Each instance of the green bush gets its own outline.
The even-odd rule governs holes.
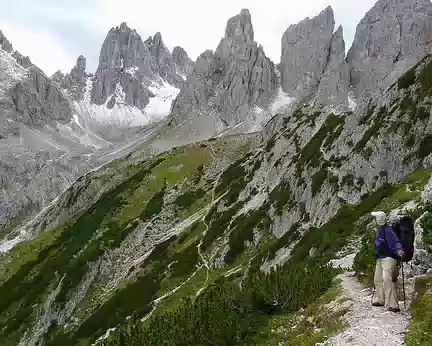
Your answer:
[[[162,210],[164,202],[165,188],[166,187],[164,187],[150,199],[142,213],[141,212],[140,219],[143,221],[149,220],[154,216],[160,213]]]
[[[269,199],[270,203],[272,203],[276,210],[276,215],[282,215],[283,209],[285,206],[288,210],[294,205],[293,198],[290,186],[288,182],[282,181],[279,185],[272,190],[269,195]]]
[[[415,298],[412,305],[412,322],[408,329],[407,338],[407,346],[422,345],[432,345],[432,277],[423,277],[421,278],[416,278],[415,283]]]
[[[375,268],[377,251],[376,250],[374,240],[375,242],[375,237],[373,233],[366,235],[362,240],[362,245],[360,251],[356,255],[354,259],[353,269],[360,280],[365,283],[369,285],[373,283],[373,279]]]
[[[194,202],[200,199],[205,196],[206,192],[202,189],[197,189],[199,190],[188,191],[182,195],[178,196],[174,202],[174,204],[183,209],[187,209],[191,207]]]
[[[241,159],[232,164],[222,173],[219,184],[216,188],[215,192],[218,193],[227,192],[225,199],[230,205],[236,202],[240,193],[252,179],[254,175],[255,171],[259,169],[261,165],[261,161],[259,159],[251,160],[247,165],[247,161],[252,154],[253,153],[249,153]],[[248,164],[250,165],[250,172],[245,171]],[[250,164],[253,162],[253,165]]]
[[[370,103],[369,103],[367,111],[365,115],[366,116],[363,116],[359,122],[360,125],[362,125],[366,124],[373,115],[375,111],[376,106],[372,106],[372,108]]]
[[[432,212],[428,211],[424,216],[422,219],[423,235],[423,239],[424,243],[428,244],[428,245],[432,246]]]
[[[269,314],[296,311],[301,308],[305,307],[312,302],[330,287],[334,273],[333,269],[328,265],[314,265],[310,266],[301,264],[295,265],[288,265],[281,268],[272,269],[267,275],[257,268],[253,274],[248,277],[244,284],[244,290],[253,309]]]
[[[419,159],[423,159],[427,157],[432,151],[432,135],[430,134],[426,134],[422,139],[419,145],[419,148],[417,152],[417,155]]]
[[[317,132],[312,138],[298,154],[296,158],[297,164],[297,171],[300,172],[302,168],[309,165],[312,167],[318,167],[322,161],[321,146],[326,139],[329,141],[324,144],[327,146],[329,145],[339,136],[343,126],[341,125],[344,121],[343,119],[331,113],[327,118],[325,122]],[[334,131],[340,125],[340,131]]]
[[[153,316],[142,325],[136,318],[125,328],[108,338],[107,345],[161,345],[162,340],[165,345],[228,345],[253,344],[259,326],[266,322],[269,315],[279,312],[292,312],[305,307],[326,291],[331,286],[335,271],[328,266],[318,265],[309,266],[297,265],[274,269],[269,275],[263,274],[259,269],[251,270],[241,286],[230,278],[220,277],[213,283],[199,296],[194,301],[188,298],[174,310],[164,312]]]
[[[401,89],[406,89],[408,88],[415,83],[416,80],[415,69],[410,69],[402,76],[398,79],[398,87]]]
[[[362,138],[358,141],[353,150],[354,152],[359,153],[365,148],[370,139],[376,137],[381,129],[384,128],[385,122],[388,115],[388,111],[386,107],[382,106],[379,110],[376,117],[372,121],[371,125],[369,127],[365,132]]]
[[[345,185],[350,186],[350,187],[354,186],[355,179],[354,175],[350,174],[347,175],[342,178],[342,184]]]
[[[421,87],[419,96],[420,98],[424,98],[431,95],[432,93],[432,61],[430,61],[424,65],[419,74],[418,78]],[[430,54],[428,58],[430,59]]]
[[[266,152],[270,152],[273,148],[276,142],[276,137],[275,135],[273,136],[267,141],[266,146],[265,148]]]
[[[324,167],[323,167],[313,176],[312,181],[312,186],[311,184],[312,191],[312,195],[313,197],[318,193],[327,177],[327,169]]]
[[[232,264],[243,252],[245,248],[245,241],[253,241],[254,229],[258,228],[260,231],[264,231],[267,233],[270,226],[270,219],[267,213],[268,206],[264,204],[261,208],[251,211],[246,214],[241,215],[236,218],[231,225],[232,229],[229,239],[229,249],[225,256],[225,263]]]
[[[298,230],[298,224],[294,224],[281,238],[277,239],[272,242],[268,242],[270,244],[263,249],[262,257],[265,258],[270,261],[274,259],[277,251],[282,248],[290,245],[295,241],[301,236],[300,232]]]
[[[232,207],[221,213],[216,213],[216,206],[206,218],[206,222],[209,223],[209,228],[203,238],[202,249],[205,250],[210,247],[214,240],[225,233],[231,220],[234,216],[240,209],[243,203],[238,203]]]

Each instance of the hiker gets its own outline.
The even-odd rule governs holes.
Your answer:
[[[393,228],[387,224],[387,218],[384,212],[379,211],[370,213],[375,217],[376,222],[379,226],[375,242],[375,244],[377,251],[377,260],[374,278],[374,282],[377,293],[377,299],[371,304],[374,306],[383,306],[388,310],[394,312],[399,312],[400,310],[397,297],[396,284],[399,271],[399,259],[403,259],[405,255],[404,249]]]

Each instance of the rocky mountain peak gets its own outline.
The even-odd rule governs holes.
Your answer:
[[[183,85],[184,79],[180,74],[179,70],[170,52],[164,43],[160,32],[144,41],[136,30],[129,28],[125,22],[118,27],[112,28],[108,33],[100,51],[99,65],[93,79],[93,84],[91,94],[91,102],[99,105],[104,104],[110,109],[117,105],[126,105],[138,108],[142,112],[144,112],[152,97],[156,97],[160,88],[171,88],[169,92],[170,97],[165,97],[161,102],[166,103],[168,99],[173,99],[175,91]],[[164,105],[163,109],[169,108]]]
[[[72,69],[70,73],[65,75],[61,82],[62,88],[68,90],[68,94],[72,99],[77,100],[82,99],[85,91],[86,83],[88,76],[86,72],[86,59],[84,56],[80,55],[77,59],[75,66]],[[56,74],[51,77],[52,80],[58,80],[62,77],[57,71]]]
[[[65,76],[60,70],[57,70],[50,78],[53,82],[59,85],[61,84]]]
[[[129,28],[124,21],[119,27],[112,28],[109,32],[101,48],[98,66],[93,83],[91,99],[93,103],[102,104],[112,97],[117,88],[117,85],[121,86],[125,95],[125,102],[142,109],[148,104],[150,95],[147,90],[143,88],[142,84],[144,79],[153,77],[154,73],[154,63],[149,50],[142,40],[140,35],[136,31]],[[115,104],[115,100],[109,104]]]
[[[315,17],[311,19],[307,18],[297,24],[289,26],[283,35],[282,40],[282,50],[280,67],[282,79],[282,87],[284,92],[300,97],[308,96],[318,85],[328,62],[329,52],[335,25],[333,9],[329,6]]]
[[[145,42],[145,44],[148,48],[153,59],[153,64],[155,73],[159,74],[159,76],[170,84],[180,88],[183,83],[183,79],[177,72],[177,67],[172,56],[170,52],[162,40],[162,36],[160,32],[157,32],[153,37],[149,37]]]
[[[189,57],[185,50],[181,47],[177,46],[173,48],[172,55],[174,61],[178,68],[180,73],[185,76],[189,75],[193,71],[193,67],[194,63],[193,62]]]
[[[17,51],[13,51],[12,55],[19,64],[25,68],[31,67],[33,65],[29,57],[28,56],[24,56]]]
[[[130,31],[137,32],[133,29],[129,28],[129,27],[126,22],[122,22],[119,28],[119,31],[122,32],[132,32]],[[117,28],[113,28],[110,30],[117,30]]]
[[[194,71],[187,81],[185,86],[181,91],[173,106],[173,116],[176,123],[183,121],[185,116],[193,109],[206,109],[206,113],[214,113],[209,119],[207,124],[221,122],[220,127],[238,124],[255,117],[253,110],[256,106],[263,109],[268,107],[276,89],[276,75],[273,64],[266,56],[262,48],[253,41],[254,35],[251,17],[248,10],[242,10],[240,14],[229,19],[226,26],[225,35],[221,40],[214,54],[208,50],[199,56],[195,64]]]
[[[347,55],[347,60],[350,70],[350,79],[358,98],[365,93],[366,98],[391,84],[406,70],[431,51],[432,45],[432,3],[428,0],[379,0],[358,24],[353,44]]]
[[[13,47],[12,45],[7,39],[4,35],[0,29],[0,48],[1,48],[5,51],[9,53],[11,53],[13,51]]]
[[[254,40],[254,32],[253,30],[251,16],[248,9],[242,9],[241,13],[229,19],[226,26],[225,34],[225,38],[230,38],[240,42],[251,44]]]
[[[350,106],[348,101],[349,79],[349,71],[348,66],[345,60],[345,43],[343,37],[343,29],[340,25],[332,36],[329,49],[327,63],[319,82],[317,95],[316,98],[317,104],[323,106],[336,106],[345,111]]]
[[[8,117],[24,125],[41,127],[58,122],[63,123],[67,123],[72,118],[72,111],[68,101],[55,83],[47,77],[43,71],[31,63],[30,59],[13,50],[13,47],[0,30],[0,45],[2,49],[0,51],[0,99],[2,99],[0,109],[0,118],[6,119]]]
[[[82,55],[80,55],[77,59],[75,67],[78,70],[84,72],[86,71],[86,58]]]

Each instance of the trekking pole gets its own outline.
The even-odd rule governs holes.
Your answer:
[[[406,307],[406,297],[405,290],[404,275],[403,265],[403,261],[401,261],[402,277],[403,291],[404,303],[404,307]]]

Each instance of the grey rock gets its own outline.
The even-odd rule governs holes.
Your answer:
[[[328,58],[328,62],[325,69],[318,86],[317,99],[318,104],[323,105],[337,105],[346,109],[349,106],[348,101],[349,79],[349,70],[345,60],[345,43],[343,39],[343,28],[340,26],[332,37]]]
[[[57,70],[50,78],[51,80],[58,85],[61,85],[65,76],[60,70]]]
[[[188,77],[187,81],[181,90],[179,94],[173,103],[172,108],[172,112],[177,115],[178,113],[180,118],[182,114],[190,112],[193,108],[202,106],[208,104],[209,98],[215,95],[214,86],[212,80],[215,68],[213,60],[214,60],[214,55],[211,50],[207,50],[198,57],[192,74]]]
[[[78,57],[75,65],[69,74],[67,74],[62,78],[61,83],[61,87],[68,90],[68,94],[73,100],[82,99],[85,91],[86,83],[87,79],[86,68],[86,58],[82,55]],[[60,78],[61,76],[57,74],[56,78]]]
[[[187,76],[192,73],[194,66],[194,64],[184,49],[178,46],[175,46],[172,52],[172,57],[174,61],[178,68],[179,73],[183,75],[183,76]]]
[[[5,51],[9,53],[11,53],[13,51],[13,47],[12,45],[7,39],[4,35],[0,29],[0,47]]]
[[[355,90],[356,97],[365,99],[370,95],[380,93],[382,89],[387,87],[391,84],[409,68],[415,64],[431,50],[432,24],[432,3],[428,0],[379,0],[358,24],[353,44],[347,55],[347,60],[350,70],[351,83]]]
[[[59,89],[41,70],[34,66],[32,66],[26,78],[18,82],[12,92],[12,97],[16,107],[16,118],[25,124],[30,125],[41,126],[54,121],[58,121],[62,123],[68,123],[72,117],[72,110],[68,100]]]
[[[290,95],[293,94],[297,97],[302,97],[309,96],[318,87],[320,80],[323,75],[329,60],[329,54],[335,24],[333,11],[331,7],[328,7],[317,16],[312,19],[308,18],[295,25],[291,25],[284,33],[282,39],[282,46],[281,61],[279,66],[281,73],[283,91]],[[338,59],[341,42],[337,42],[341,33],[335,36],[334,49],[334,58]]]
[[[136,31],[129,28],[126,23],[122,23],[120,27],[112,28],[109,32],[102,46],[100,54],[99,63],[94,79],[93,83],[91,99],[93,103],[102,104],[115,92],[118,84],[122,87],[125,94],[125,102],[130,105],[143,109],[149,102],[150,95],[143,83],[148,83],[148,78],[153,78],[155,69],[154,62],[149,50],[142,40],[140,36]]]
[[[195,64],[194,71],[188,78],[185,85],[173,104],[172,110],[174,123],[179,123],[188,117],[187,113],[194,109],[206,109],[212,112],[216,112],[225,126],[232,126],[245,120],[250,114],[255,106],[265,108],[269,106],[276,89],[277,80],[274,65],[265,55],[263,48],[253,41],[254,35],[250,14],[248,10],[242,10],[240,14],[229,19],[226,28],[225,35],[214,53],[208,50],[199,56]]]
[[[161,33],[159,32],[154,35],[154,38],[150,37],[145,41],[145,45],[147,46],[154,61],[155,72],[159,74],[159,76],[170,84],[179,87],[183,84],[184,80],[177,72],[177,67],[170,52],[163,42]]]
[[[31,62],[30,58],[28,56],[24,56],[19,53],[20,52],[14,51],[12,54],[12,55],[19,64],[25,68],[27,68],[33,65]]]

